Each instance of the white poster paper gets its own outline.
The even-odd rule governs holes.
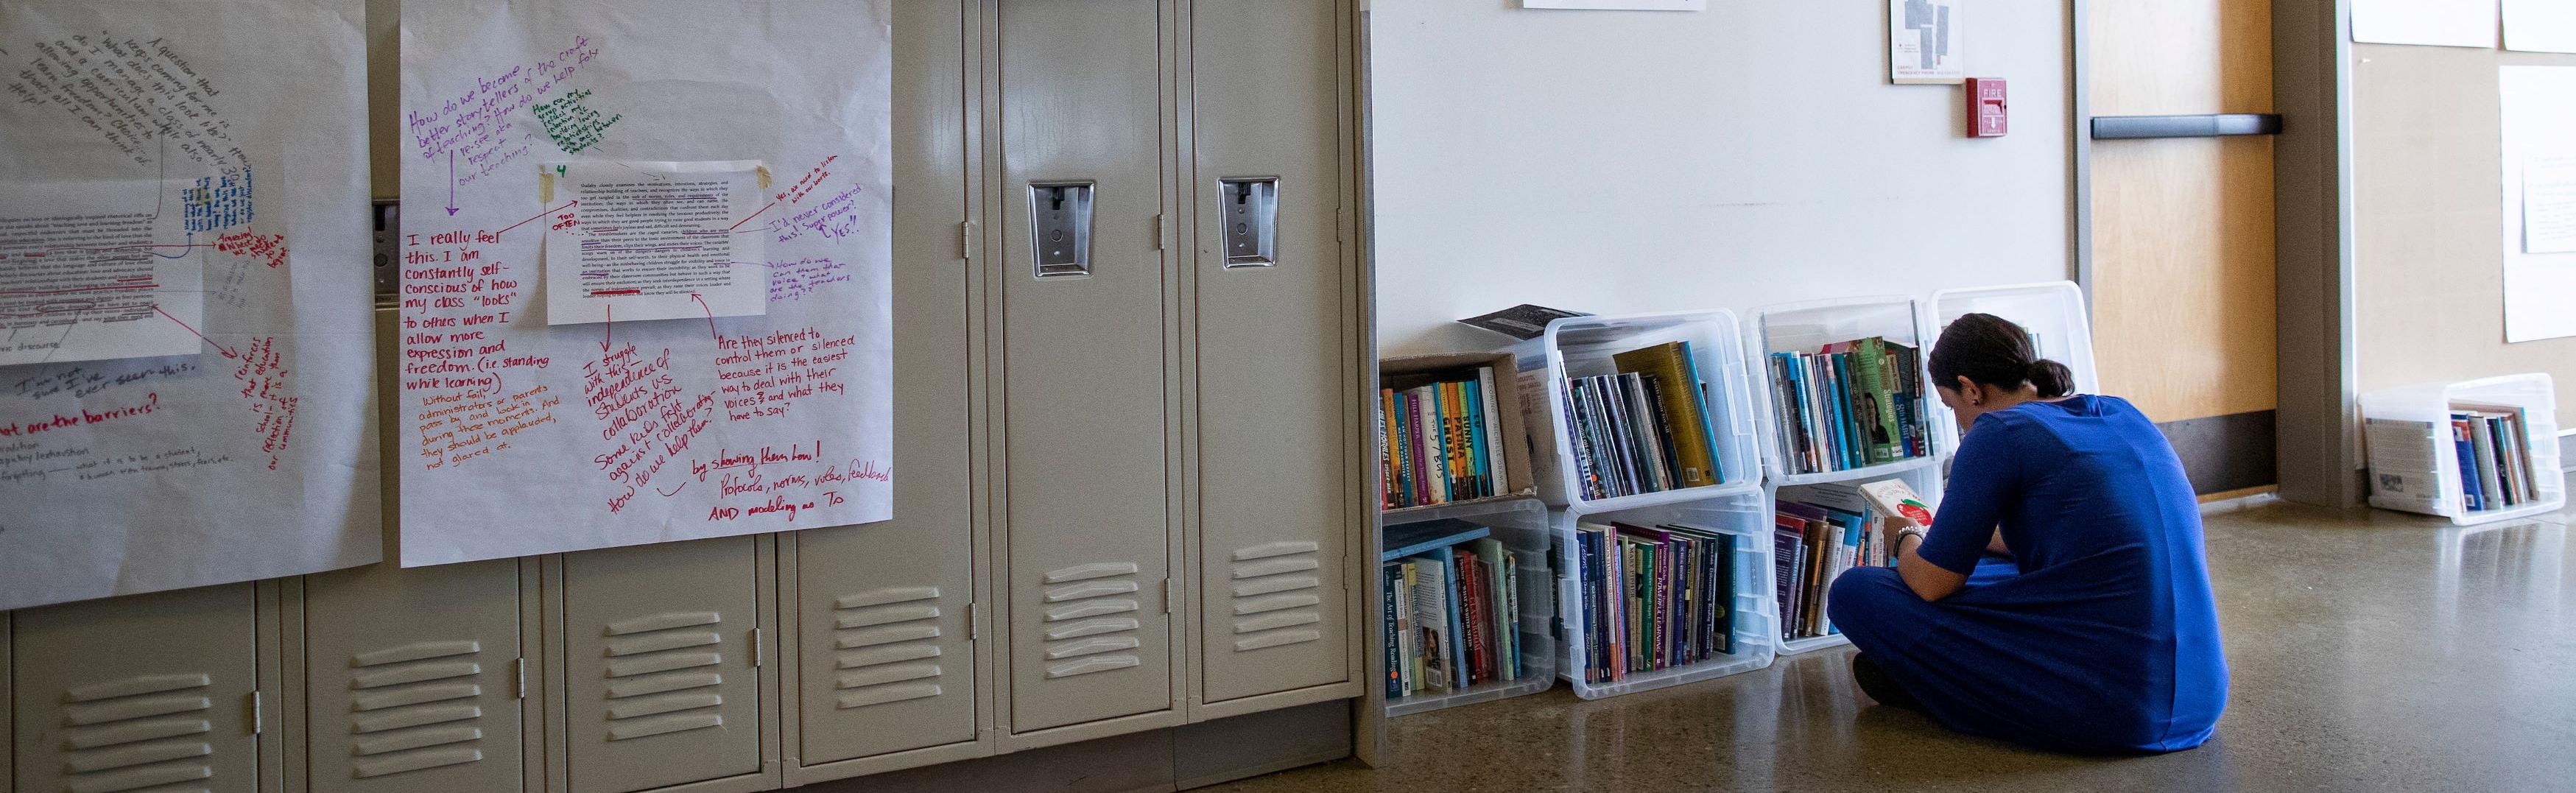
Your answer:
[[[567,196],[565,218],[550,225],[545,237],[546,321],[553,326],[613,321],[621,313],[629,321],[762,315],[766,311],[767,271],[762,253],[766,227],[751,226],[765,212],[758,181],[763,170],[757,161],[700,163],[644,162],[572,162],[540,167],[540,193]]]
[[[2490,48],[2496,47],[2500,21],[2497,0],[2353,0],[2350,12],[2352,41],[2359,43],[2373,43]]]
[[[1963,12],[1965,0],[1889,0],[1891,81],[1901,84],[1955,84],[1965,82],[1966,70],[1963,46]]]
[[[103,3],[86,0],[0,1],[0,251],[0,325],[0,510],[0,609],[310,573],[374,562],[380,558],[370,364],[373,340],[365,121],[362,9],[358,0],[200,0],[182,3]]]
[[[403,564],[412,566],[869,522],[890,518],[891,32],[885,3],[774,0],[713,4],[692,0],[465,0],[403,7],[404,203],[448,210],[404,213],[399,412]],[[685,201],[688,220],[647,236],[723,229],[731,236],[730,275],[710,278],[698,258],[681,262],[696,285],[602,286],[629,273],[584,262],[581,245],[619,237],[647,208],[604,209],[584,194],[671,177],[740,174],[734,163],[765,165],[753,205],[729,182],[723,223],[696,217],[706,207]]]
[[[16,185],[0,193],[0,366],[196,354],[202,342],[189,328],[202,324],[202,266],[189,250],[194,235],[182,232],[181,206],[195,194],[194,188],[159,180]]]
[[[2576,53],[2576,3],[2569,0],[2503,0],[2504,39],[2507,49],[2522,51]]]
[[[2576,313],[2564,308],[2576,299],[2576,252],[2576,245],[2568,245],[2568,166],[2576,161],[2576,67],[2506,66],[2500,69],[2502,115],[2503,295],[2506,341],[2517,342],[2576,336]]]

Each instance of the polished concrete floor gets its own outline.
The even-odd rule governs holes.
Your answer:
[[[1916,714],[1864,705],[1846,672],[1848,648],[1786,658],[1765,670],[1677,688],[1581,702],[1562,685],[1545,694],[1400,718],[1391,722],[1388,767],[1372,770],[1350,761],[1256,778],[1212,789],[1245,793],[1280,791],[2084,791],[2576,791],[2576,551],[2568,537],[2576,512],[2501,526],[2463,529],[2392,513],[2319,511],[2275,503],[2260,503],[2208,516],[2208,542],[2233,676],[2232,697],[2215,739],[2197,750],[2160,756],[2110,759],[2068,757],[1946,733]]]

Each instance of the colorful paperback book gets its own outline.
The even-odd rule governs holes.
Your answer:
[[[1462,466],[1461,442],[1458,433],[1462,420],[1462,406],[1458,399],[1458,390],[1455,383],[1434,383],[1432,388],[1439,405],[1440,421],[1435,425],[1438,430],[1437,443],[1442,467],[1441,473],[1446,491],[1445,501],[1463,501],[1471,497],[1465,487]]]
[[[2477,470],[2476,458],[2469,423],[2463,414],[2453,414],[2451,426],[2463,493],[2463,506],[2467,511],[2480,511],[2488,509]]]
[[[1903,480],[1888,479],[1864,483],[1857,488],[1861,495],[1867,499],[1876,514],[1900,518],[1916,526],[1928,529],[1934,521],[1934,511]]]
[[[1837,430],[1843,441],[1844,469],[1864,467],[1868,464],[1865,443],[1855,407],[1858,389],[1851,368],[1852,355],[1846,352],[1829,355],[1834,383],[1833,404],[1838,419]]]
[[[1775,541],[1776,562],[1782,569],[1785,596],[1779,603],[1782,635],[1793,638],[1804,635],[1804,594],[1808,578],[1808,547],[1805,541],[1806,522],[1782,515]]]
[[[1861,385],[1862,428],[1866,436],[1869,462],[1873,464],[1890,462],[1907,456],[1903,450],[1895,404],[1896,389],[1889,368],[1889,357],[1882,338],[1874,337],[1858,342],[1853,353],[1856,374]]]
[[[1819,508],[1797,502],[1783,501],[1777,504],[1778,515],[1794,521],[1798,533],[1802,560],[1799,572],[1799,587],[1796,592],[1795,627],[1792,636],[1811,636],[1821,634],[1821,615],[1817,614],[1817,593],[1824,586],[1833,558],[1827,534],[1830,529],[1825,513]]]
[[[1466,409],[1467,420],[1465,429],[1468,451],[1468,472],[1472,497],[1481,498],[1493,495],[1488,464],[1488,437],[1485,430],[1486,410],[1482,389],[1474,382],[1461,382],[1459,386]]]
[[[1573,539],[1574,565],[1577,575],[1577,596],[1579,600],[1579,656],[1569,653],[1568,657],[1583,658],[1583,679],[1585,683],[1596,684],[1603,681],[1601,660],[1598,650],[1603,644],[1599,631],[1600,600],[1595,587],[1599,579],[1598,564],[1598,551],[1595,543],[1598,533],[1586,527],[1578,527]]]
[[[1633,598],[1633,572],[1635,565],[1629,545],[1613,532],[1603,537],[1608,567],[1604,583],[1610,605],[1608,625],[1612,655],[1608,665],[1614,681],[1622,681],[1633,668],[1634,603]]]
[[[1586,500],[1595,498],[1598,474],[1582,417],[1582,409],[1576,393],[1576,380],[1569,379],[1559,382],[1559,396],[1565,407],[1561,418],[1568,447],[1567,452],[1575,464],[1577,490]]]
[[[1478,380],[1482,403],[1485,407],[1484,416],[1487,473],[1491,486],[1489,495],[1502,495],[1512,491],[1507,463],[1508,449],[1502,445],[1505,441],[1502,427],[1501,404],[1497,396],[1496,373],[1492,367],[1480,367]]]
[[[1477,685],[1490,680],[1490,641],[1485,616],[1485,590],[1481,561],[1472,551],[1462,547],[1451,550],[1458,591],[1457,618],[1461,628],[1465,685]]]
[[[1406,630],[1403,636],[1406,690],[1409,695],[1426,690],[1426,664],[1424,658],[1421,629],[1416,594],[1421,578],[1419,565],[1409,561],[1400,565],[1403,580],[1401,601],[1402,615]]]
[[[1783,462],[1794,472],[1804,472],[1804,438],[1793,399],[1794,387],[1790,370],[1783,358],[1787,354],[1775,353],[1768,360],[1771,376],[1768,381],[1772,389],[1771,404],[1775,407],[1779,449]]]
[[[1399,506],[1400,493],[1396,486],[1397,479],[1394,472],[1396,445],[1391,438],[1394,428],[1388,403],[1392,393],[1392,389],[1381,389],[1378,402],[1378,418],[1377,433],[1381,480],[1381,509],[1393,509]]]
[[[1667,444],[1675,460],[1674,473],[1679,487],[1697,487],[1715,484],[1722,480],[1712,420],[1689,342],[1676,341],[1616,354],[1612,358],[1620,371],[1638,373],[1651,381],[1667,430]]]
[[[1435,629],[1425,633],[1425,654],[1431,667],[1429,673],[1441,691],[1463,688],[1469,686],[1466,662],[1464,623],[1461,619],[1461,593],[1455,555],[1450,548],[1443,547],[1415,558],[1425,579],[1424,585],[1416,587],[1417,597],[1428,600],[1430,608],[1417,608],[1417,618]]]
[[[1696,601],[1698,626],[1694,633],[1693,653],[1700,659],[1733,652],[1732,639],[1735,595],[1734,558],[1737,540],[1734,535],[1694,526],[1672,525],[1668,530],[1694,538],[1700,549]]]
[[[1622,407],[1630,418],[1630,441],[1641,476],[1637,492],[1658,492],[1671,489],[1663,448],[1660,412],[1641,374],[1622,374],[1620,378],[1624,400]]]
[[[1408,693],[1420,693],[1424,690],[1430,690],[1430,664],[1425,657],[1425,646],[1422,642],[1422,601],[1422,565],[1414,561],[1404,561],[1404,624],[1409,630],[1404,633],[1404,690]]]
[[[1479,618],[1484,624],[1487,660],[1485,665],[1488,683],[1508,680],[1507,662],[1508,642],[1505,636],[1512,626],[1510,622],[1502,618],[1502,565],[1500,557],[1487,554],[1488,549],[1481,545],[1476,545],[1478,562],[1481,566],[1479,573],[1481,604]]]
[[[1512,556],[1497,539],[1486,538],[1475,541],[1472,545],[1479,560],[1484,564],[1483,577],[1487,591],[1485,602],[1489,651],[1492,655],[1491,674],[1495,680],[1507,681],[1518,677],[1510,668],[1517,656],[1517,613],[1511,610],[1511,592],[1508,568]]]
[[[2486,422],[2471,414],[2454,414],[2469,423],[2472,447],[2478,475],[2489,509],[2502,509],[2512,505],[2499,480],[2491,432]]]
[[[1388,699],[1402,698],[1405,693],[1401,668],[1401,624],[1397,593],[1401,583],[1400,571],[1395,565],[1381,567],[1383,651],[1384,689]]]
[[[1408,418],[1410,452],[1408,456],[1412,468],[1413,484],[1417,506],[1441,503],[1436,484],[1431,476],[1432,467],[1429,460],[1429,445],[1426,440],[1432,435],[1426,422],[1429,406],[1424,404],[1423,393],[1427,389],[1415,388],[1402,393]]]
[[[1510,679],[1519,680],[1528,674],[1521,652],[1520,617],[1521,613],[1518,556],[1506,555],[1504,559],[1503,594],[1504,607],[1503,612],[1511,627],[1506,632],[1507,658],[1510,664]]]

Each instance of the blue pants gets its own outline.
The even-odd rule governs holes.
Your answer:
[[[1915,699],[1934,720],[1953,730],[2055,750],[2088,753],[2123,753],[2190,748],[2207,734],[2177,741],[2161,736],[2162,727],[2140,720],[2147,691],[2143,681],[2106,678],[2080,656],[2087,630],[2056,617],[2044,605],[2015,601],[2013,581],[2021,574],[2010,559],[1988,557],[1980,562],[1964,590],[1938,602],[1924,601],[1890,568],[1855,568],[1841,575],[1832,585],[1826,608],[1834,625]]]

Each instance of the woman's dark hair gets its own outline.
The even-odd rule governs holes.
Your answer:
[[[1942,331],[1927,363],[1936,385],[1956,390],[1959,376],[1982,385],[2015,391],[2025,384],[2033,385],[2041,399],[2052,399],[2069,395],[2072,390],[2072,373],[2062,363],[2036,358],[2025,330],[2017,324],[1991,314],[1973,313],[1960,317]]]

